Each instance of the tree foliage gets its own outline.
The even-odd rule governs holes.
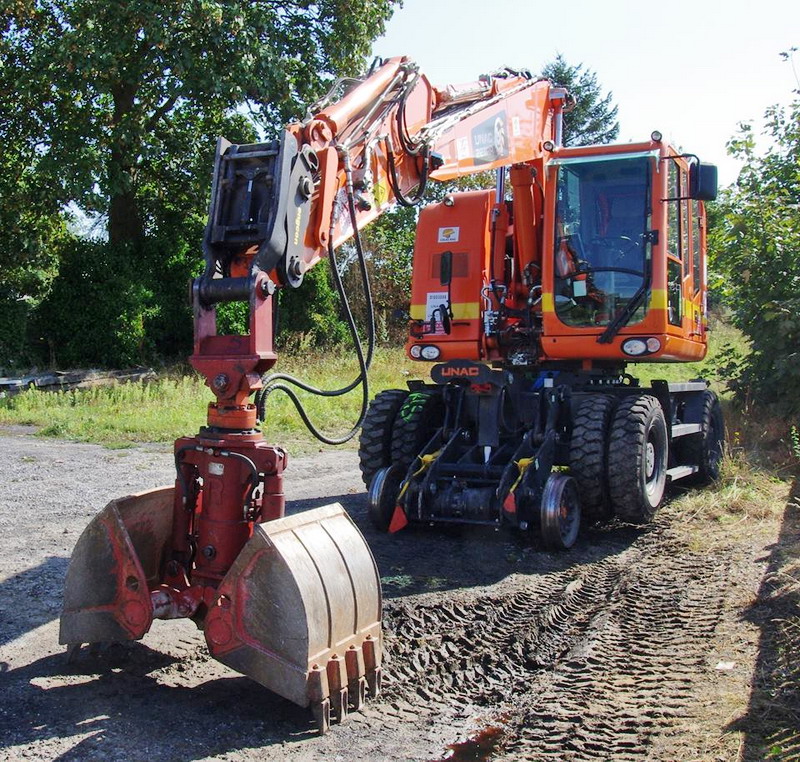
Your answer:
[[[738,134],[728,145],[729,152],[745,163],[735,185],[723,193],[715,211],[715,224],[710,235],[711,265],[719,275],[717,287],[722,293],[736,323],[750,339],[753,352],[739,360],[737,374],[732,380],[733,387],[742,395],[761,402],[777,402],[787,409],[800,413],[800,399],[797,394],[800,383],[800,99],[796,99],[788,108],[773,107],[767,111],[765,133],[771,145],[761,154],[757,150],[753,127],[743,124]]]
[[[57,309],[52,294],[42,312],[93,313],[96,325],[109,327],[96,351],[87,349],[84,362],[97,362],[119,333],[111,326],[118,317],[136,333],[138,325],[162,326],[165,333],[132,340],[119,357],[132,357],[162,344],[176,332],[160,316],[170,311],[166,302],[182,304],[182,322],[190,326],[184,298],[185,283],[200,257],[200,241],[207,207],[215,139],[220,133],[235,142],[251,142],[261,131],[268,136],[318,97],[337,74],[360,71],[372,40],[382,32],[396,0],[181,0],[169,3],[141,0],[9,0],[0,11],[0,140],[5,148],[0,160],[0,268],[17,283],[12,299],[42,297],[65,250],[64,267],[54,290],[65,303]],[[71,244],[66,236],[64,208],[70,203],[107,221],[108,244]],[[62,347],[55,357],[64,362],[80,362],[79,344],[74,354],[61,343],[56,323],[38,321],[50,345]],[[142,286],[134,299],[125,284],[127,278]],[[78,267],[79,258],[96,257],[95,265]],[[172,355],[186,350],[186,343],[172,347]],[[176,286],[174,292],[165,293],[164,283]]]
[[[616,139],[619,132],[619,123],[617,119],[618,108],[613,102],[613,93],[610,91],[604,94],[595,72],[585,67],[583,63],[572,65],[559,53],[556,58],[545,64],[540,73],[542,77],[548,78],[555,84],[566,88],[575,100],[574,108],[564,114],[564,146],[575,146],[608,143]]]
[[[61,201],[76,200],[82,207],[109,215],[109,237],[112,242],[138,240],[159,222],[146,202],[159,209],[165,200],[174,204],[191,193],[157,193],[206,179],[191,163],[222,129],[241,139],[244,119],[233,112],[245,103],[254,104],[267,125],[277,126],[300,114],[302,106],[320,94],[326,80],[336,72],[358,70],[373,38],[379,34],[391,11],[391,0],[285,0],[279,3],[266,0],[186,0],[172,4],[147,0],[16,0],[2,18],[2,73],[0,91],[24,107],[39,149],[36,168],[60,193]],[[196,195],[186,213],[197,213]]]

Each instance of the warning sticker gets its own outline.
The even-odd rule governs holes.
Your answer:
[[[426,302],[426,322],[430,324],[433,321],[435,325],[434,335],[444,335],[445,333],[442,318],[447,309],[448,299],[448,291],[442,292],[428,292]]]
[[[456,226],[450,227],[440,227],[438,231],[438,243],[454,243],[459,241],[460,227]]]

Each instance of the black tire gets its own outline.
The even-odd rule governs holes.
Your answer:
[[[378,470],[391,464],[392,430],[398,412],[409,395],[408,390],[390,389],[379,393],[371,402],[363,422],[359,440],[359,464],[364,484],[368,489],[375,474]]]
[[[608,490],[607,469],[608,439],[610,425],[616,401],[612,396],[600,394],[592,394],[582,401],[575,416],[570,443],[570,474],[575,480],[577,486],[583,513],[588,520],[600,520],[610,518],[611,512]]]
[[[425,390],[412,392],[404,402],[397,415],[393,429],[391,448],[391,464],[407,469],[438,429],[442,426],[444,417],[444,407],[441,393],[437,390]]]
[[[381,532],[387,532],[391,523],[397,503],[397,499],[405,474],[405,470],[396,466],[389,466],[378,470],[374,477],[368,491],[368,514],[374,526]]]
[[[545,483],[540,508],[540,528],[542,541],[546,548],[556,550],[565,550],[571,548],[576,541],[580,530],[581,508],[579,495],[575,479],[564,474],[555,473],[550,475]]]
[[[722,459],[724,450],[725,428],[720,402],[715,393],[707,390],[703,392],[701,412],[701,433],[686,436],[680,443],[681,463],[688,465],[696,465],[700,470],[686,481],[697,486],[709,484],[719,478]]]
[[[621,519],[634,523],[646,523],[650,521],[663,500],[666,484],[668,456],[668,444],[666,424],[661,406],[656,398],[648,395],[638,395],[624,398],[619,404],[613,416],[609,438],[608,467],[609,492],[614,511]]]

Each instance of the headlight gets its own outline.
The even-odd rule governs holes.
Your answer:
[[[426,345],[421,348],[421,355],[422,359],[428,360],[432,361],[438,359],[441,353],[439,348],[435,346],[431,345]]]
[[[419,359],[421,352],[421,345],[413,345],[409,351],[410,356],[415,359]]]
[[[661,341],[655,337],[644,337],[642,338],[631,338],[624,341],[621,346],[622,351],[627,355],[632,356],[636,356],[649,355],[658,352],[661,348]]]
[[[653,353],[658,352],[661,348],[661,344],[660,339],[653,337],[647,339],[646,344],[648,352]]]
[[[637,338],[633,338],[627,340],[622,343],[622,350],[625,354],[633,356],[639,356],[645,354],[648,350],[647,345],[645,340]]]

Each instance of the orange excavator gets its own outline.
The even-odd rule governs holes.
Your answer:
[[[465,521],[540,530],[546,542],[567,548],[578,531],[581,506],[591,514],[607,504],[622,517],[639,521],[653,514],[668,478],[712,478],[718,470],[722,431],[718,403],[702,382],[641,388],[624,371],[625,362],[699,360],[706,347],[704,199],[714,197],[714,168],[666,146],[656,134],[643,144],[566,149],[561,146],[562,115],[570,100],[566,90],[508,68],[465,85],[435,89],[408,58],[376,61],[364,79],[341,79],[303,122],[291,123],[275,141],[249,145],[218,144],[204,248],[205,272],[193,282],[194,350],[190,360],[214,394],[204,428],[175,442],[175,485],[114,500],[93,519],[77,543],[66,578],[59,640],[75,655],[83,644],[141,639],[157,618],[191,618],[203,631],[212,656],[299,705],[311,707],[321,733],[381,690],[381,586],[373,557],[360,532],[339,504],[285,517],[282,478],[288,455],[261,434],[270,393],[288,393],[311,430],[324,442],[342,443],[361,430],[359,457],[370,499],[370,515],[381,529],[396,529],[408,522]],[[396,204],[418,204],[429,180],[447,180],[496,169],[496,189],[453,194],[419,214],[407,352],[414,360],[435,361],[431,383],[381,392],[370,405],[366,381],[375,343],[366,266],[358,230]],[[369,305],[365,352],[349,308],[345,308],[360,364],[358,377],[338,391],[317,389],[285,373],[273,372],[276,289],[300,287],[307,271],[326,257],[344,305],[348,304],[336,263],[336,248],[352,237]],[[332,439],[315,430],[294,390],[336,397],[362,386],[362,414],[350,434]],[[249,304],[249,330],[243,335],[218,335],[216,307],[228,301]]]

